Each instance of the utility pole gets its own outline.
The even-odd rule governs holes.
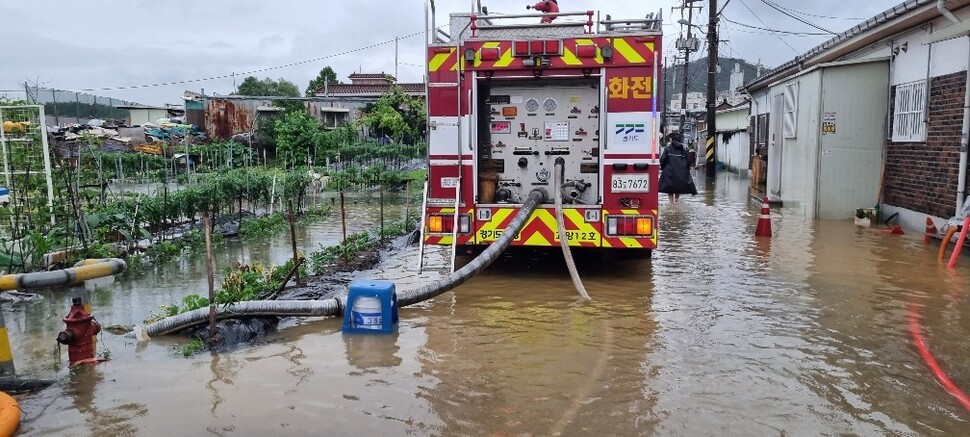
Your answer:
[[[716,174],[716,105],[716,85],[717,69],[719,64],[718,51],[718,38],[717,29],[718,19],[717,0],[709,0],[709,17],[707,38],[709,55],[708,62],[707,105],[707,134],[705,151],[706,155],[706,162],[705,169],[707,178],[714,178]]]
[[[679,132],[683,135],[686,125],[687,103],[687,99],[689,80],[689,56],[691,51],[692,31],[692,17],[693,7],[691,4],[693,0],[684,0],[684,7],[688,8],[687,29],[687,38],[683,46],[684,54],[684,65],[682,91],[682,103],[679,127]],[[682,141],[687,141],[687,138],[682,138]]]

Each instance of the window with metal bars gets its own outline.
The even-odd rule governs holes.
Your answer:
[[[926,94],[926,81],[922,80],[905,84],[898,85],[895,92],[892,135],[892,142],[920,142],[925,140],[925,118]]]

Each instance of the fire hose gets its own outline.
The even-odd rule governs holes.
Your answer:
[[[507,227],[503,235],[472,261],[461,268],[443,278],[414,290],[397,291],[398,306],[407,306],[431,299],[455,288],[484,270],[501,255],[523,228],[531,215],[547,197],[545,190],[537,189],[531,192],[519,211]],[[310,317],[341,316],[346,309],[346,298],[332,298],[323,300],[269,301],[247,301],[217,308],[216,319],[222,319],[240,317],[267,316],[292,317]],[[167,318],[141,328],[147,336],[167,335],[189,328],[207,323],[209,319],[209,308],[205,307]],[[137,336],[134,332],[128,336]]]
[[[569,245],[566,231],[562,206],[562,194],[558,192],[554,194],[555,199],[556,215],[560,243],[567,267],[575,287],[580,296],[587,300],[591,300],[578,274],[571,252]],[[558,158],[555,163],[554,178],[554,185],[557,189],[563,185],[563,180],[564,166],[565,162],[563,158]]]

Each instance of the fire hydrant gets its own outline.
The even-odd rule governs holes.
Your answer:
[[[102,326],[85,309],[80,298],[74,298],[72,306],[68,314],[63,319],[66,325],[66,329],[57,335],[57,342],[68,346],[68,354],[71,365],[79,364],[93,361],[95,356],[95,347],[94,336],[100,332]]]
[[[551,23],[558,16],[559,8],[557,0],[538,1],[534,6],[526,6],[526,9],[534,9],[537,11],[545,13],[539,23]]]

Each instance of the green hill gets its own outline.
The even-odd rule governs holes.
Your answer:
[[[744,74],[744,83],[749,82],[757,76],[758,67],[742,59],[735,58],[719,57],[720,70],[717,75],[716,89],[719,94],[729,91],[731,74],[736,63],[741,65],[741,70]],[[708,68],[708,59],[704,57],[690,63],[688,69],[688,82],[689,92],[706,92]],[[663,78],[665,82],[659,85],[667,88],[667,95],[672,95],[681,92],[683,80],[683,64],[667,65],[663,70]]]

